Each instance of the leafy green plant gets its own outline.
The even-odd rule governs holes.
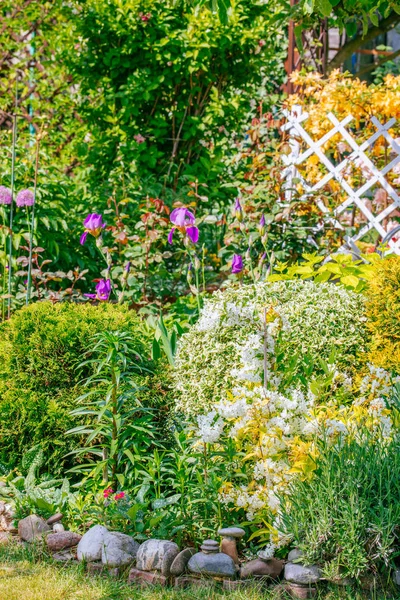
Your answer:
[[[124,486],[130,469],[135,462],[135,456],[145,452],[151,445],[154,434],[151,410],[142,405],[138,397],[139,389],[134,377],[149,371],[148,367],[140,354],[134,339],[128,332],[102,332],[93,337],[94,342],[87,354],[92,357],[80,364],[80,369],[89,366],[94,373],[85,380],[85,387],[90,389],[77,399],[77,403],[83,405],[70,412],[72,417],[85,417],[86,423],[67,431],[67,435],[86,435],[86,445],[74,451],[74,454],[87,457],[86,463],[73,468],[71,472],[84,474],[93,481],[100,476],[112,486]]]
[[[81,392],[80,380],[93,374],[91,363],[78,368],[93,335],[101,331],[125,330],[134,340],[139,354],[147,354],[146,345],[150,348],[151,333],[134,311],[129,311],[127,307],[104,304],[93,306],[87,304],[39,302],[16,312],[10,320],[0,324],[0,461],[12,468],[21,465],[24,454],[39,443],[46,456],[45,464],[51,474],[59,475],[63,469],[72,466],[71,459],[63,457],[78,444],[78,438],[65,437],[65,431],[75,425],[77,420],[68,414],[76,405],[76,398]]]
[[[38,445],[32,454],[32,459],[26,476],[16,475],[12,471],[5,479],[6,487],[0,487],[0,497],[6,498],[15,504],[17,517],[22,518],[31,513],[35,512],[44,516],[48,517],[58,511],[63,511],[72,497],[68,480],[66,478],[60,479],[48,479],[39,477],[39,472],[45,462],[45,456],[43,451]]]
[[[319,564],[328,578],[358,577],[367,570],[376,571],[391,565],[398,554],[400,514],[400,481],[398,475],[400,464],[400,440],[396,433],[389,441],[361,429],[358,435],[349,439],[340,435],[334,444],[326,438],[317,441],[318,451],[315,470],[312,478],[304,481],[296,478],[291,485],[289,500],[282,513],[282,530],[293,538],[293,543],[303,551],[308,564]]]

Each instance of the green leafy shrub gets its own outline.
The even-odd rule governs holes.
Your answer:
[[[176,368],[173,375],[175,387],[179,395],[177,399],[177,408],[188,413],[198,413],[227,396],[242,380],[257,381],[250,372],[252,364],[262,366],[263,342],[263,319],[264,311],[277,313],[283,325],[276,342],[267,351],[273,355],[271,379],[278,375],[287,385],[289,375],[296,386],[302,381],[307,389],[311,372],[316,376],[324,371],[322,361],[328,361],[334,352],[336,368],[349,372],[357,366],[366,341],[364,303],[361,295],[332,284],[295,280],[234,287],[216,293],[205,303],[198,322],[180,339],[176,359]],[[251,365],[246,374],[241,367],[246,364]]]
[[[400,256],[391,256],[386,259],[375,264],[373,275],[370,280],[367,292],[367,302],[366,306],[368,321],[368,327],[371,333],[371,340],[370,351],[367,357],[369,361],[376,366],[399,372],[400,356]]]
[[[77,369],[93,335],[104,330],[124,330],[130,333],[137,348],[143,348],[142,354],[148,354],[145,349],[148,333],[136,313],[124,307],[105,304],[94,306],[87,304],[59,303],[41,302],[29,306],[15,313],[10,320],[0,324],[0,461],[11,467],[20,465],[25,452],[40,442],[46,457],[46,467],[53,473],[59,472],[64,462],[63,457],[75,447],[76,441],[65,437],[65,431],[74,426],[75,422],[67,415],[75,406],[75,400],[81,393],[80,380],[91,375],[90,365]]]
[[[307,565],[317,563],[323,568],[325,576],[332,579],[350,576],[357,577],[369,569],[375,572],[384,565],[389,566],[398,554],[400,515],[400,440],[398,435],[388,441],[365,431],[356,438],[352,437],[348,440],[342,437],[333,445],[324,439],[318,441],[319,452],[313,477],[309,480],[295,479],[291,486],[289,503],[283,512],[282,519],[284,532],[292,536],[295,545],[303,551]]]

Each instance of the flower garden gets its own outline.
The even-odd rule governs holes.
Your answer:
[[[350,75],[344,54],[375,27],[388,30],[400,23],[398,5],[376,1],[349,8],[331,2],[227,1],[96,0],[44,3],[6,0],[0,12],[0,302],[0,596],[1,600],[258,599],[399,600],[400,584],[400,70],[387,49],[374,51],[373,66]],[[305,44],[316,27],[339,28],[348,40],[325,70],[298,47],[303,67],[286,74],[292,24]]]

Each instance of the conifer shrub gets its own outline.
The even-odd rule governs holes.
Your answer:
[[[46,456],[46,467],[54,474],[71,465],[72,458],[63,457],[80,442],[74,436],[66,437],[65,432],[75,425],[68,413],[74,408],[75,399],[83,392],[79,382],[90,374],[90,365],[78,367],[83,362],[92,336],[102,330],[129,331],[135,340],[138,353],[147,359],[149,336],[136,313],[124,307],[106,303],[95,306],[87,304],[39,302],[17,311],[10,320],[0,324],[0,462],[10,467],[23,467],[23,455],[39,443]]]

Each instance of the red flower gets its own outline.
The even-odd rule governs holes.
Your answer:
[[[104,490],[103,493],[104,498],[106,498],[106,499],[115,492],[114,491],[112,488],[108,488]]]
[[[116,494],[115,495],[115,500],[119,500],[124,498],[125,494],[125,492],[121,491],[123,492],[120,492]]]

